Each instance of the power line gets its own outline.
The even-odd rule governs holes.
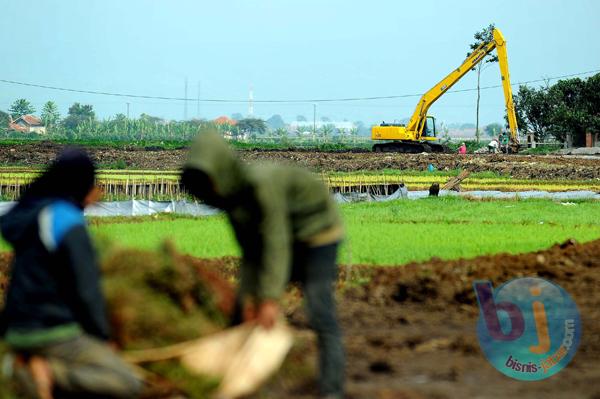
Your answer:
[[[68,88],[30,83],[3,79],[0,79],[2,83],[60,91],[109,96],[157,100],[180,101],[193,101],[219,103],[247,103],[249,100],[221,99],[195,99],[184,97],[173,97],[142,95],[109,92]],[[326,99],[291,99],[253,100],[254,103],[315,103],[338,102],[367,101],[390,99],[396,99],[414,97],[421,97],[423,93],[418,94],[408,94],[384,96],[338,98]],[[558,76],[513,83],[512,86],[523,85],[542,82],[597,73],[599,73],[600,69]],[[448,91],[447,93],[455,93],[476,91],[476,88],[465,89]],[[480,90],[485,90],[503,87],[500,85],[489,86],[481,87]]]

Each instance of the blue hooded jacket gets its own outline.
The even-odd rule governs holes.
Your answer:
[[[0,333],[11,346],[39,346],[76,335],[82,331],[103,340],[108,339],[110,331],[106,313],[105,303],[100,286],[100,272],[79,201],[54,195],[46,196],[37,191],[33,196],[25,195],[13,209],[0,218],[0,231],[4,239],[12,245],[14,253],[5,305],[0,318]]]

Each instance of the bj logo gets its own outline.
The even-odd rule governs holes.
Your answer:
[[[475,292],[479,303],[480,315],[477,328],[479,341],[483,351],[494,367],[506,375],[521,380],[538,380],[550,377],[565,367],[575,354],[579,342],[581,329],[579,313],[575,304],[566,292],[558,285],[539,278],[521,278],[507,282],[495,290],[489,281],[479,281],[474,283]]]

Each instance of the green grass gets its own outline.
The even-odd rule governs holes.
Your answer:
[[[569,206],[548,200],[474,201],[458,198],[429,198],[422,200],[348,204],[341,207],[347,230],[347,238],[338,258],[341,263],[391,265],[424,260],[434,257],[449,259],[504,252],[517,253],[539,250],[570,238],[583,242],[600,238],[600,201],[581,201]],[[123,218],[93,222],[92,230],[94,234],[107,237],[122,245],[143,248],[154,248],[164,239],[172,240],[180,251],[202,257],[217,257],[229,255],[239,255],[239,250],[225,216],[195,218],[187,217],[159,216],[131,219]],[[0,250],[8,250],[6,244],[0,244]]]
[[[518,253],[538,250],[570,238],[585,241],[600,238],[600,202],[579,202],[571,206],[547,200],[495,201],[472,201],[456,198],[432,198],[421,200],[377,204],[367,211],[364,206],[373,204],[353,204],[344,208],[349,240],[341,255],[340,261],[347,264],[351,252],[352,263],[383,264],[401,264],[413,261],[420,261],[435,257],[450,259],[503,252]]]

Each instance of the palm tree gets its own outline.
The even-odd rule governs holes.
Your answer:
[[[320,133],[322,138],[327,139],[333,134],[335,130],[335,126],[332,124],[324,124],[320,129]]]
[[[51,127],[57,124],[60,119],[60,115],[56,103],[52,101],[47,101],[44,105],[41,116],[42,121],[46,127]]]
[[[9,109],[11,116],[15,119],[25,115],[31,114],[35,112],[35,109],[28,100],[24,99],[19,99],[14,102]]]

